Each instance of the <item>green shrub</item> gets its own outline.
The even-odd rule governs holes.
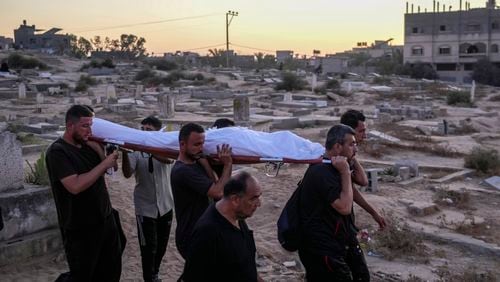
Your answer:
[[[154,72],[151,70],[147,68],[148,69],[144,69],[138,72],[135,77],[135,80],[142,81],[146,79],[146,78],[150,78],[155,76]]]
[[[486,174],[498,172],[500,169],[500,161],[499,156],[497,150],[484,148],[480,147],[475,147],[468,156],[465,157],[465,167],[474,169]]]
[[[92,86],[97,84],[97,80],[90,76],[82,75],[81,74],[79,81],[78,81],[76,86],[75,89],[76,92],[82,92],[87,90],[88,88],[88,86]]]
[[[157,67],[155,68],[159,70],[168,71],[173,70],[178,68],[178,65],[174,62],[162,59],[152,59],[147,61],[148,62],[146,63],[152,67]]]
[[[447,95],[447,104],[450,105],[470,106],[472,106],[469,93],[465,91],[449,91]]]
[[[28,183],[38,185],[49,185],[49,180],[48,173],[45,162],[45,152],[42,152],[40,156],[34,164],[33,167],[26,159],[26,163],[27,163],[30,170],[27,174],[24,180]]]
[[[37,68],[43,70],[50,68],[44,63],[39,61],[38,59],[31,57],[24,56],[17,53],[12,53],[7,59],[7,60],[9,67],[16,69],[33,69]]]
[[[278,84],[275,88],[277,90],[287,90],[285,91],[301,90],[305,88],[307,84],[306,82],[293,73],[289,72],[286,72],[282,74],[282,82]]]
[[[325,89],[330,89],[335,90],[340,88],[340,84],[338,80],[334,79],[331,79],[330,81],[329,79],[325,86],[327,88]]]

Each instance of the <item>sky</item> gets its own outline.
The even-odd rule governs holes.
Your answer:
[[[190,50],[204,55],[209,48],[225,48],[226,36],[226,11],[238,11],[238,16],[234,17],[229,28],[229,40],[233,49],[240,54],[252,54],[259,52],[275,54],[275,50],[292,50],[297,54],[312,56],[313,50],[320,50],[323,55],[349,50],[359,42],[369,42],[393,38],[392,45],[403,44],[404,14],[406,10],[406,0],[224,0],[49,0],[0,0],[0,36],[13,37],[13,31],[26,19],[29,26],[33,24],[39,29],[62,28],[61,33],[70,33],[90,39],[97,35],[118,39],[121,34],[133,34],[146,39],[147,53],[160,55],[165,52],[186,51]],[[413,3],[416,11],[418,6],[432,10],[432,0],[415,0],[407,2]],[[459,0],[440,0],[440,5],[452,6],[455,11],[459,5]],[[472,7],[483,7],[486,0],[469,0]]]

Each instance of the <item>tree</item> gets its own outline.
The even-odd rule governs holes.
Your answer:
[[[257,62],[257,68],[261,69],[266,68],[275,68],[276,66],[276,60],[274,55],[265,54],[261,52],[259,52],[254,54],[255,57]]]
[[[224,50],[222,49],[218,49],[214,48],[216,49],[210,49],[208,50],[209,54],[211,57],[209,61],[212,66],[219,66],[224,65],[225,61],[224,57],[223,59]]]
[[[105,43],[103,42],[102,41],[100,36],[95,36],[93,37],[95,38],[91,39],[91,43],[92,43],[96,51],[103,51],[105,48]]]
[[[76,35],[71,34],[69,35],[70,41],[70,51],[75,57],[82,58],[87,57],[89,54],[93,49],[92,43],[88,40],[83,37],[78,38]]]
[[[474,67],[472,74],[472,78],[479,83],[484,84],[496,86],[500,86],[500,68],[491,63],[487,58],[483,58],[485,59],[478,60]]]

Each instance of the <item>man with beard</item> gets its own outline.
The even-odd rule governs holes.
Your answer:
[[[195,225],[192,236],[183,274],[183,281],[187,282],[204,281],[239,281],[252,282],[261,281],[257,274],[255,257],[256,249],[253,234],[244,220],[252,215],[260,205],[261,188],[256,179],[246,172],[242,172],[234,177],[225,185],[223,198],[216,203],[210,205]]]
[[[354,157],[357,151],[355,137],[355,132],[351,127],[344,125],[335,125],[328,132],[325,144],[325,158],[330,159],[332,164],[323,163],[311,165],[307,170],[301,184],[299,208],[301,212],[301,226],[303,238],[299,247],[299,256],[306,270],[306,277],[308,282],[321,281],[370,281],[369,273],[363,253],[356,238],[357,230],[351,217],[353,202],[353,190],[349,163]]]
[[[112,213],[112,208],[104,177],[104,173],[110,168],[115,168],[118,155],[116,151],[105,157],[102,147],[95,143],[88,141],[91,131],[92,121],[94,114],[89,106],[74,105],[67,111],[65,119],[66,127],[63,137],[58,139],[47,149],[46,162],[59,220],[66,256],[70,271],[70,281],[119,281],[121,273],[121,243],[118,228],[118,223]]]
[[[361,144],[366,138],[366,130],[367,128],[365,122],[366,118],[362,113],[356,110],[351,109],[342,114],[340,123],[349,126],[354,129],[356,142],[357,144]],[[353,201],[365,210],[365,211],[369,213],[378,224],[380,229],[384,229],[386,226],[385,218],[379,214],[376,209],[369,204],[355,186],[353,184]],[[352,182],[363,187],[368,186],[368,180],[365,172],[363,168],[356,157],[354,155],[350,160],[350,166],[352,173]],[[354,213],[352,213],[352,220],[355,221],[354,217]]]
[[[231,147],[226,144],[217,147],[218,160],[224,165],[220,179],[216,179],[214,174],[203,155],[203,147],[205,140],[204,130],[199,124],[189,123],[182,127],[179,133],[179,156],[171,171],[171,185],[174,198],[175,212],[177,224],[176,231],[176,245],[179,252],[183,258],[186,258],[189,241],[194,225],[209,205],[209,199],[219,200],[223,194],[223,187],[230,178],[232,168]]]

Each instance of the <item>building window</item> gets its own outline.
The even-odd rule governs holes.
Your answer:
[[[491,24],[491,28],[494,30],[498,30],[500,27],[500,26],[499,22],[494,22]]]
[[[416,46],[412,48],[412,55],[415,56],[420,56],[424,55],[424,48],[420,46]]]
[[[447,29],[446,25],[440,25],[439,31],[440,30],[442,32],[447,31]]]
[[[451,47],[449,46],[443,46],[439,47],[439,54],[442,55],[450,55],[451,53]]]
[[[418,27],[412,27],[412,33],[415,34],[419,33],[423,33],[423,29]]]
[[[490,51],[492,52],[490,53],[498,53],[499,51],[498,45],[496,44],[492,44],[491,47]]]

